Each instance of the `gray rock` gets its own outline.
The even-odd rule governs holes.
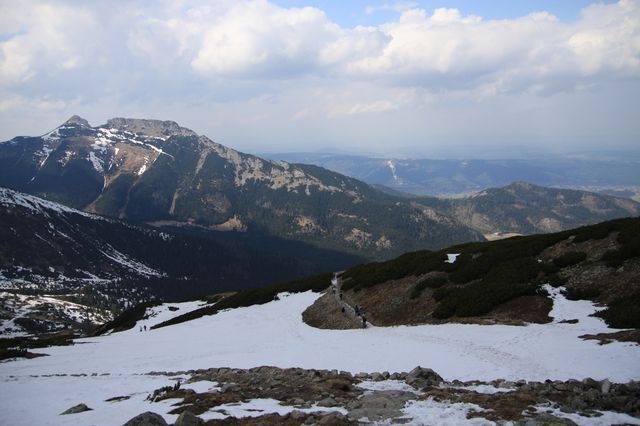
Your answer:
[[[307,415],[307,414],[302,411],[298,410],[294,410],[289,414],[289,418],[293,419],[294,420],[300,420],[308,416]]]
[[[205,423],[204,421],[189,411],[183,411],[179,416],[173,426],[199,426]]]
[[[325,407],[333,407],[338,405],[334,398],[328,397],[330,398],[325,398],[321,400],[317,403],[318,406]]]
[[[78,413],[93,410],[86,405],[86,404],[82,403],[68,409],[61,413],[61,415],[65,415],[74,414]]]
[[[239,392],[241,391],[241,387],[238,385],[234,383],[226,383],[221,387],[221,391],[222,393],[231,392]]]
[[[431,369],[418,366],[408,373],[405,379],[406,383],[418,389],[422,389],[426,387],[437,386],[445,381],[441,376]]]
[[[611,388],[611,382],[607,379],[606,379],[601,382],[601,393],[604,394],[608,394]]]
[[[345,423],[347,419],[343,414],[336,412],[332,412],[322,416],[317,423],[319,425],[340,425]]]
[[[165,421],[163,417],[156,413],[150,412],[145,412],[134,417],[125,423],[123,426],[168,426],[167,422]]]
[[[349,411],[349,417],[353,419],[359,419],[365,417],[374,422],[380,420],[387,419],[391,419],[402,415],[402,410],[408,400],[415,399],[414,393],[399,391],[378,391],[378,392],[363,395],[358,401],[361,405],[355,409],[356,404],[346,406]]]

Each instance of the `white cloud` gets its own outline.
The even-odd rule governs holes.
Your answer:
[[[239,77],[248,76],[284,77],[312,71],[318,64],[318,53],[326,42],[334,38],[339,33],[339,27],[329,21],[322,10],[308,7],[299,9],[283,9],[264,1],[240,2],[235,4],[221,16],[207,16],[201,33],[196,35],[199,39],[200,48],[191,63],[195,71],[205,75],[209,74]]]
[[[640,0],[624,0],[611,4],[595,4],[584,9],[578,21],[564,22],[544,11],[513,19],[491,20],[465,15],[453,7],[428,11],[417,8],[413,2],[390,2],[381,8],[399,12],[395,19],[376,26],[341,27],[318,8],[284,8],[265,0],[190,0],[150,2],[77,2],[69,0],[32,0],[0,3],[0,126],[5,138],[13,136],[15,118],[31,105],[54,121],[54,115],[91,112],[101,120],[126,113],[175,119],[186,116],[198,130],[220,131],[218,116],[240,126],[245,108],[265,123],[273,122],[274,138],[297,140],[308,124],[319,134],[328,134],[322,119],[354,120],[353,125],[331,130],[368,140],[376,127],[363,125],[361,119],[374,116],[378,119],[393,111],[383,125],[391,132],[407,132],[410,125],[419,130],[406,137],[417,141],[426,110],[439,119],[435,126],[443,134],[466,103],[479,109],[495,108],[496,114],[520,109],[522,100],[539,100],[551,110],[554,95],[578,100],[606,98],[616,105],[597,110],[613,121],[628,140],[639,133],[638,124],[627,122],[625,129],[615,116],[628,117],[620,110],[638,109],[638,101],[628,95],[638,90],[620,90],[621,84],[637,89],[640,78]],[[467,120],[470,135],[492,131]],[[435,108],[452,114],[448,122]],[[450,132],[462,132],[460,126],[450,125]],[[370,6],[369,14],[380,10]]]

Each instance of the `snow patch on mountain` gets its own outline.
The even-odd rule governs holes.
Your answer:
[[[96,154],[92,151],[90,151],[88,156],[88,160],[92,163],[93,167],[97,172],[102,173],[104,172],[104,169],[102,160],[96,156]]]
[[[17,205],[18,206],[24,207],[36,213],[44,215],[46,217],[50,217],[50,212],[61,214],[76,214],[97,220],[108,220],[99,216],[91,214],[64,206],[60,204],[22,193],[17,192],[9,189],[0,187],[0,205],[9,206]]]
[[[166,276],[166,274],[152,268],[142,263],[132,259],[115,249],[109,246],[107,250],[101,250],[101,253],[106,257],[140,275],[159,277]]]

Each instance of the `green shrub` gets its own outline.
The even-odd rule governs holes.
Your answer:
[[[568,280],[568,278],[562,276],[556,273],[552,273],[545,276],[543,280],[545,284],[547,283],[551,285],[553,287],[558,287],[562,286],[566,284]]]
[[[603,259],[608,267],[619,267],[628,259],[640,256],[640,234],[634,238],[630,238],[623,243],[619,249],[609,250],[603,255]]]
[[[569,300],[593,300],[601,295],[601,290],[597,288],[587,287],[589,288],[582,288],[568,287],[565,292],[565,297]]]
[[[615,230],[614,224],[610,222],[607,222],[599,224],[585,227],[578,228],[573,243],[579,243],[584,242],[590,240],[598,240],[606,238],[609,234],[611,232]]]
[[[637,293],[631,296],[619,298],[611,302],[608,308],[603,311],[599,312],[598,316],[602,317],[609,326],[615,328],[640,328],[640,293]]]
[[[454,287],[442,287],[434,290],[433,295],[434,300],[439,301],[440,301],[446,298],[450,294],[454,291]]]
[[[438,276],[426,278],[416,283],[412,290],[410,297],[412,299],[419,297],[422,292],[427,288],[435,289],[439,288],[443,286],[448,282],[446,276]]]
[[[563,254],[557,258],[553,259],[553,263],[560,268],[572,266],[581,262],[585,260],[587,256],[586,253],[577,251],[572,251]]]
[[[402,278],[413,275],[418,276],[436,270],[442,270],[447,265],[445,261],[447,257],[444,251],[433,252],[425,250],[403,254],[395,259],[382,262],[375,262],[356,266],[349,269],[343,274],[343,290],[356,290],[374,286],[388,281]]]
[[[26,349],[22,348],[15,349],[11,348],[7,349],[8,348],[0,348],[0,360],[11,359],[9,358],[27,357],[28,353]]]

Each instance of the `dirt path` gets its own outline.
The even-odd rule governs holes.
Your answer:
[[[350,302],[347,296],[342,292],[342,281],[341,272],[336,272],[331,281],[331,285],[329,291],[333,293],[336,302],[342,312],[351,319],[357,328],[363,328],[363,322],[366,324],[367,328],[375,326],[370,321],[370,320],[365,313],[361,312],[361,308],[356,309],[356,304]],[[363,316],[367,320],[363,321]]]

